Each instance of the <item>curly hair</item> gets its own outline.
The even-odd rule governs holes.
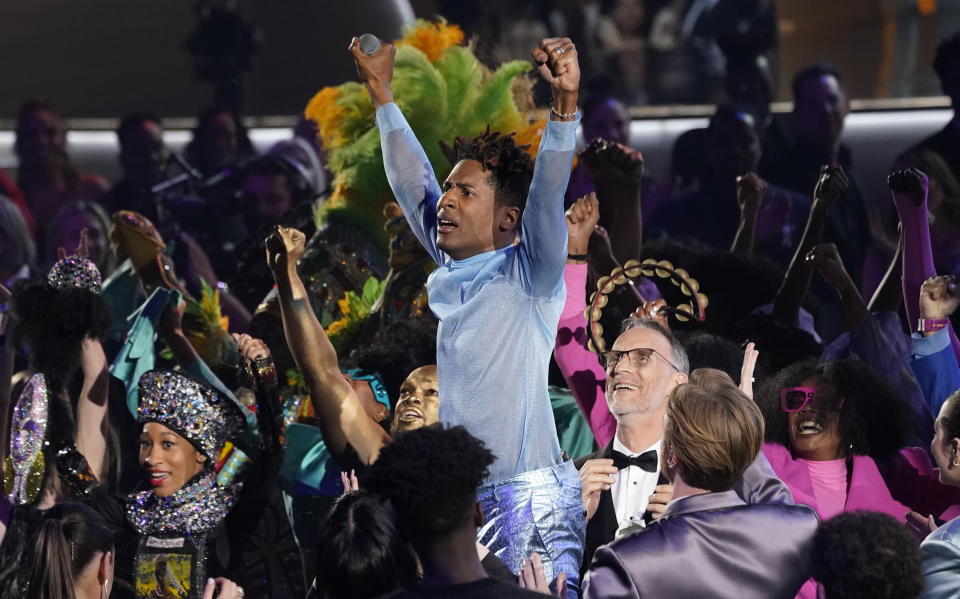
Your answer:
[[[412,539],[435,539],[450,533],[468,519],[475,504],[477,488],[489,474],[489,468],[495,458],[480,440],[474,437],[462,426],[447,428],[431,426],[400,434],[382,449],[376,462],[362,473],[360,479],[361,487],[386,497],[398,514],[401,529]]]
[[[925,587],[921,555],[916,542],[905,526],[887,514],[864,511],[842,513],[820,525],[813,541],[811,568],[812,576],[824,586],[825,596],[831,599],[909,599],[917,597]]]
[[[394,321],[380,328],[375,334],[370,342],[354,350],[343,362],[343,368],[358,368],[379,374],[391,399],[395,403],[399,395],[400,389],[407,376],[414,370],[419,367],[436,363],[436,343],[437,321],[431,314],[424,314]]]
[[[804,361],[781,370],[762,384],[755,398],[766,420],[766,440],[790,447],[787,413],[780,408],[780,390],[785,387],[799,386],[803,381],[814,377],[820,380],[817,386],[826,388],[844,399],[839,418],[839,433],[841,446],[849,447],[852,454],[883,458],[893,455],[906,445],[912,434],[912,419],[907,405],[881,376],[859,361],[848,359],[843,359],[823,363],[813,360]]]
[[[514,139],[514,133],[504,135],[498,132],[491,132],[488,126],[485,132],[471,139],[459,137],[454,142],[454,150],[457,161],[472,160],[479,162],[484,170],[490,173],[489,181],[495,193],[495,201],[502,206],[516,206],[523,212],[533,175],[534,161],[526,151],[529,146],[518,146]]]

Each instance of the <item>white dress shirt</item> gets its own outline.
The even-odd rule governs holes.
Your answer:
[[[618,522],[618,529],[634,526],[644,527],[643,517],[647,507],[649,496],[654,492],[659,477],[661,453],[661,440],[640,452],[634,452],[629,449],[615,436],[612,449],[629,457],[633,457],[654,449],[657,454],[657,469],[653,472],[648,472],[637,466],[629,466],[621,470],[615,475],[616,481],[611,486],[611,494]]]

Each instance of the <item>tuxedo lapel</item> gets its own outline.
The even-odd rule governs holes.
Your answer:
[[[581,575],[588,569],[594,553],[597,548],[614,540],[618,526],[617,518],[610,489],[601,492],[598,508],[593,518],[588,522],[585,541],[584,562],[581,569]],[[588,459],[611,459],[613,443],[612,439],[607,445],[592,454],[576,461],[576,465],[579,469]]]

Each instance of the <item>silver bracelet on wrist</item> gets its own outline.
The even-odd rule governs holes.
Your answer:
[[[562,120],[566,120],[575,118],[577,114],[576,110],[572,113],[568,114],[560,113],[551,105],[550,111],[552,115]]]

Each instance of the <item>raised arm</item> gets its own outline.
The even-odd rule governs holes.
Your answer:
[[[590,143],[578,156],[586,167],[596,186],[598,196],[602,201],[600,223],[609,233],[614,255],[619,263],[641,256],[643,226],[641,192],[644,169],[643,157],[640,152],[626,146],[599,139]]]
[[[106,461],[106,433],[109,426],[108,412],[109,369],[104,351],[99,340],[87,339],[83,341],[81,359],[83,382],[76,409],[77,427],[76,441],[77,449],[86,457],[88,465],[99,481],[104,480],[104,468]]]
[[[814,247],[820,243],[830,207],[846,192],[849,182],[842,168],[838,166],[823,166],[814,193],[814,199],[806,227],[798,247],[791,261],[781,287],[778,291],[774,304],[772,316],[778,321],[784,324],[795,326],[798,321],[799,309],[807,292],[814,270],[806,261],[806,257]]]
[[[616,424],[607,407],[604,390],[605,373],[596,356],[587,346],[586,320],[584,314],[586,306],[585,291],[587,276],[587,261],[571,258],[566,263],[564,276],[566,285],[566,302],[559,322],[554,354],[558,366],[590,428],[599,446],[604,446],[613,437]],[[590,236],[597,223],[599,208],[595,195],[591,194],[575,202],[566,213],[569,255],[586,256]]]
[[[901,232],[903,265],[902,269],[903,297],[911,330],[917,330],[920,315],[916,298],[920,297],[921,286],[927,279],[936,275],[930,239],[927,204],[928,181],[926,175],[917,169],[907,169],[892,173],[887,179],[901,223]],[[947,322],[946,326],[955,355],[960,361],[960,343],[951,325]]]
[[[532,54],[542,78],[552,87],[551,115],[540,143],[532,180],[522,219],[519,253],[520,276],[523,287],[532,297],[547,297],[553,295],[562,283],[567,241],[564,218],[564,197],[576,144],[576,130],[579,123],[577,108],[580,75],[576,48],[569,38],[543,38]]]
[[[436,204],[441,192],[432,167],[422,147],[394,101],[391,87],[396,49],[392,44],[383,42],[379,50],[371,56],[365,55],[360,49],[358,39],[354,37],[349,49],[356,62],[359,77],[366,87],[376,108],[376,121],[379,129],[385,170],[390,186],[406,217],[411,229],[435,262],[441,265],[443,258],[436,244],[437,215]]]
[[[294,359],[310,390],[311,402],[320,422],[320,427],[326,445],[335,456],[343,454],[349,444],[364,463],[372,463],[388,439],[387,435],[373,419],[367,415],[354,391],[341,374],[337,355],[309,303],[305,286],[296,271],[296,263],[304,251],[305,237],[299,230],[280,227],[266,241],[267,259],[276,281],[285,335]]]
[[[829,243],[815,246],[806,256],[806,262],[819,272],[822,277],[836,289],[840,296],[846,322],[846,330],[854,331],[867,315],[867,309],[857,287],[847,272],[835,244]]]
[[[731,247],[732,253],[752,254],[755,242],[757,220],[760,206],[767,184],[755,173],[751,172],[737,177],[737,201],[740,208],[740,222]]]

